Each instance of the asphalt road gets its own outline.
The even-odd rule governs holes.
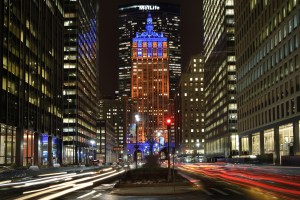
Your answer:
[[[148,200],[184,200],[200,200],[226,200],[263,200],[280,199],[272,194],[265,191],[260,190],[256,188],[251,188],[243,187],[222,181],[199,176],[184,172],[180,172],[185,176],[191,180],[194,184],[195,189],[192,191],[184,193],[172,195],[153,195],[149,194],[141,196],[125,195],[116,195],[112,193],[114,184],[117,182],[115,180],[109,184],[104,184],[84,190],[80,190],[65,196],[60,199],[67,200],[81,199],[90,200],[98,199],[105,200],[141,200],[139,199]],[[150,193],[149,191],[145,191],[145,193]],[[140,190],[140,188],[136,188],[136,190]]]
[[[157,190],[163,190],[163,188],[154,189],[142,187],[136,187],[131,189],[132,193],[115,194],[116,189],[113,187],[118,181],[123,172],[114,170],[111,170],[95,174],[64,174],[55,176],[55,181],[53,176],[40,180],[29,182],[11,187],[15,192],[6,197],[2,195],[0,199],[17,199],[21,200],[30,199],[41,199],[48,200],[52,199],[73,200],[77,199],[92,200],[96,199],[111,200],[133,200],[137,199],[152,200],[174,200],[178,199],[191,200],[226,200],[275,200],[286,199],[291,200],[300,199],[300,198],[283,196],[259,188],[254,186],[236,184],[223,179],[215,178],[192,172],[181,170],[180,173],[190,181],[193,185],[190,190],[177,194],[172,194],[172,191],[167,195],[162,195],[152,194]],[[141,192],[141,190],[145,190],[143,195],[139,195],[135,194],[135,191]],[[0,195],[3,194],[4,188],[0,188]],[[43,183],[39,185],[34,185],[37,183]]]

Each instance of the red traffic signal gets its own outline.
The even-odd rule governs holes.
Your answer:
[[[166,123],[168,126],[171,125],[171,121],[172,123],[171,118],[167,118],[166,121]]]

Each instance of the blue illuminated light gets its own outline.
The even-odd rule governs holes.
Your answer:
[[[152,43],[155,42],[159,43],[158,44],[157,55],[158,57],[162,57],[163,55],[162,50],[163,46],[163,42],[167,42],[167,38],[163,36],[163,32],[158,33],[154,31],[153,30],[154,27],[152,23],[152,18],[150,12],[148,15],[146,27],[146,32],[141,32],[143,33],[136,32],[136,37],[133,38],[132,41],[137,43],[138,48],[139,47],[137,51],[137,55],[138,57],[142,57],[143,55],[141,47],[142,47],[143,42],[146,42],[148,47],[147,53],[147,57],[151,57],[155,54],[152,51],[152,47],[153,47]]]

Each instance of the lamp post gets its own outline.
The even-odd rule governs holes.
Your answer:
[[[167,126],[168,134],[168,179],[169,181],[171,176],[170,167],[170,139],[171,123],[171,118],[167,118],[166,122]]]
[[[136,168],[137,170],[137,165],[138,167],[137,162],[137,152],[139,147],[138,144],[138,123],[140,120],[139,115],[136,114],[135,116],[136,126],[136,142],[135,149],[136,149],[135,153],[136,157],[135,156],[136,162]]]
[[[94,161],[95,158],[95,154],[94,149],[95,151],[94,146],[95,142],[96,144],[95,140],[91,140],[90,143],[92,147],[91,149],[92,151],[92,155]]]

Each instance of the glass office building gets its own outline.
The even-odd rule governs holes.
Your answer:
[[[63,96],[64,103],[63,124],[63,157],[64,163],[71,164],[75,164],[89,162],[88,157],[93,151],[93,144],[96,138],[96,107],[97,103],[96,98],[96,18],[97,6],[96,1],[84,1],[80,0],[76,1],[68,0],[64,0],[64,25],[65,29],[64,38],[64,73]]]
[[[236,89],[236,80],[235,35],[234,0],[221,0],[217,1],[203,0],[204,17],[204,45],[205,67],[204,77],[206,113],[205,120],[206,144],[205,153],[209,161],[213,161],[230,157],[238,154],[239,142],[237,131],[237,112]]]
[[[0,14],[1,27],[0,36],[0,57],[2,60],[0,66],[0,135],[0,165],[9,165],[14,163],[25,166],[34,164],[37,165],[51,165],[57,162],[61,163],[62,125],[62,100],[63,68],[63,18],[62,1],[48,1],[23,0],[15,1],[3,0],[0,4]]]

